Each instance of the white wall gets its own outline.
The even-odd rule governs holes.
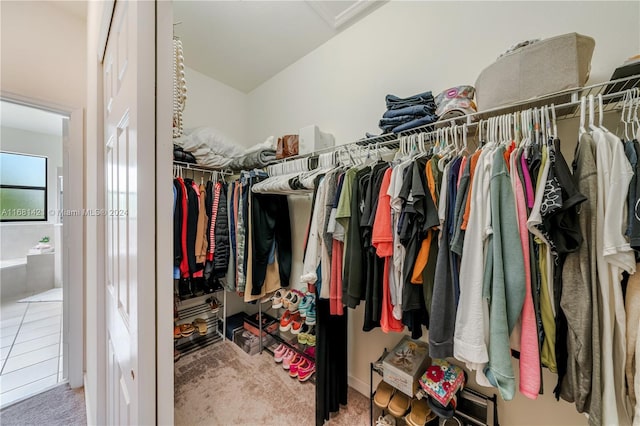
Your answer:
[[[378,133],[377,122],[385,109],[384,96],[388,93],[405,96],[428,90],[435,93],[458,84],[474,84],[478,74],[512,44],[529,38],[544,38],[575,31],[596,39],[590,82],[605,81],[624,60],[640,51],[640,4],[636,2],[396,2],[388,3],[281,72],[249,94],[248,109],[250,138],[258,140],[268,135],[290,133],[310,124],[318,124],[322,130],[335,134],[337,144],[347,143],[363,137],[366,131]],[[551,393],[557,377],[545,370],[544,379],[545,394],[533,402],[519,396],[511,403],[499,402],[500,421],[504,424],[586,424],[586,418],[578,414],[571,404],[555,402]],[[376,330],[369,333],[362,332],[363,307],[349,312],[349,372],[351,385],[366,395],[369,381],[369,363],[376,359],[384,347],[392,348],[401,337]],[[301,274],[303,235],[307,225],[310,203],[302,198],[290,199],[294,239],[293,280]],[[577,126],[569,130],[566,122],[560,130],[562,135],[571,135],[563,147],[564,154],[571,157]]]
[[[639,22],[639,2],[412,2],[397,1],[386,4],[278,74],[249,94],[250,135],[253,139],[293,132],[310,124],[318,124],[322,130],[334,133],[338,145],[364,137],[366,131],[378,133],[377,122],[385,110],[384,96],[388,93],[406,96],[431,89],[435,94],[451,86],[474,83],[481,70],[492,63],[498,55],[518,41],[575,32],[593,37],[596,43],[592,64],[591,82],[608,80],[616,66],[640,50]]]
[[[0,6],[1,22],[1,43],[2,59],[1,63],[2,91],[61,105],[78,108],[85,105],[86,97],[86,25],[85,21],[45,1],[2,1]]]
[[[212,127],[221,132],[243,147],[247,147],[253,145],[248,138],[247,119],[247,102],[248,98],[246,94],[205,75],[191,68],[186,67],[185,74],[187,85],[187,98],[183,118],[184,129],[205,126]],[[188,57],[184,61],[188,64]]]

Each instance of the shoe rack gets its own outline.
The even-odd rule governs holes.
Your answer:
[[[274,355],[273,348],[263,345],[263,334],[267,334],[274,338],[276,346],[282,343],[292,349],[303,357],[314,363],[316,362],[315,357],[305,352],[310,346],[305,344],[299,343],[297,336],[289,331],[281,331],[278,326],[282,314],[286,309],[283,308],[273,309],[270,300],[267,304],[267,308],[263,310],[263,303],[259,303],[259,310],[258,314],[260,334],[260,354],[264,349],[272,355]],[[264,319],[275,319],[276,328],[270,327],[263,327],[266,325]],[[315,384],[315,372],[312,377],[308,381]],[[273,311],[273,316],[266,313]],[[268,322],[273,324],[273,320]]]
[[[198,319],[202,319],[206,325],[206,330],[205,334],[200,334],[197,325],[191,335],[178,338],[174,338],[174,347],[181,355],[185,355],[223,340],[224,335],[219,329],[220,313],[224,306],[215,295],[224,290],[219,290],[213,293],[206,294],[180,301],[177,307],[177,317],[175,321],[175,325],[187,324],[191,324]],[[211,301],[216,301],[213,307]]]
[[[497,403],[497,395],[488,396],[467,387],[460,391],[458,398],[458,405],[453,418],[447,419],[436,417],[424,424],[427,426],[438,426],[458,424],[462,425],[483,426],[499,426]],[[382,412],[382,418],[386,413],[394,417],[396,426],[410,425],[405,416],[397,417],[386,409],[383,409],[374,404],[374,400],[376,393],[373,383],[374,373],[383,378],[383,361],[388,353],[386,347],[381,356],[374,362],[370,363],[370,425],[374,426],[374,409]],[[420,398],[426,398],[427,394],[420,388],[414,397]],[[381,424],[387,424],[383,422]]]

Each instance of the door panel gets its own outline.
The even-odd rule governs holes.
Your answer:
[[[116,2],[103,63],[105,128],[106,232],[106,337],[108,350],[107,361],[107,423],[121,425],[155,424],[155,302],[155,272],[147,266],[155,264],[155,223],[152,209],[148,220],[139,220],[140,206],[154,207],[155,169],[154,85],[155,61],[147,55],[155,50],[153,31],[155,15],[153,2]],[[139,281],[138,270],[149,270],[143,281]],[[152,249],[138,252],[139,242]],[[142,182],[149,191],[140,192]]]

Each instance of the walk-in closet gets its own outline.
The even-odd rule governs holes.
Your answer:
[[[158,31],[172,33],[171,60],[157,62],[171,71],[172,84],[157,87],[172,93],[173,181],[165,186],[173,201],[166,237],[173,262],[164,292],[173,294],[174,354],[173,373],[174,417],[176,425],[563,425],[640,424],[638,355],[640,219],[637,209],[640,199],[640,8],[636,2],[389,2],[385,1],[219,2],[173,1],[171,23],[163,19]]]

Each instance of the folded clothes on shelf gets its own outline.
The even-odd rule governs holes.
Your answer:
[[[438,118],[435,114],[436,107],[435,100],[431,92],[429,91],[405,98],[400,98],[392,94],[388,94],[385,99],[387,109],[379,123],[379,127],[386,133],[395,133],[435,122]]]

